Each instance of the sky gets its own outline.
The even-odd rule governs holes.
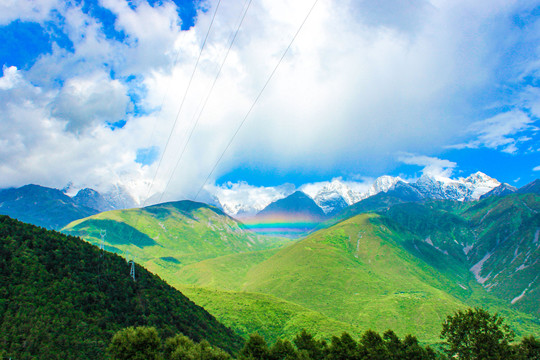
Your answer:
[[[385,173],[411,180],[425,174],[458,178],[479,171],[518,187],[540,177],[540,1],[484,0],[339,1],[321,0],[211,0],[207,1],[167,0],[2,0],[0,10],[0,188],[21,186],[30,183],[59,188],[93,188],[104,192],[112,186],[122,186],[141,202],[148,198],[163,200],[194,199],[210,189],[272,189],[338,179],[366,183]]]

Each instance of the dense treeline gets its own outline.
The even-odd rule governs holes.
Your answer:
[[[382,337],[376,332],[369,330],[364,332],[358,342],[345,332],[339,337],[333,337],[330,342],[315,339],[312,335],[303,330],[291,341],[279,339],[272,346],[268,346],[264,338],[257,334],[250,335],[243,348],[237,355],[237,359],[244,360],[309,360],[384,359],[408,359],[423,360],[438,359],[442,356],[429,347],[422,347],[415,337],[408,335],[402,340],[391,330],[384,333]],[[202,359],[209,360],[218,360],[233,359],[229,354],[211,345],[204,340],[198,343],[194,342],[184,335],[177,335],[162,342],[155,328],[143,327],[130,327],[115,334],[108,349],[108,355],[115,360],[151,359],[190,360]]]
[[[510,332],[488,319],[489,327],[469,328],[468,334],[457,341],[455,337],[444,335],[446,339],[444,352],[437,351],[428,346],[422,346],[414,336],[408,335],[401,339],[390,329],[382,335],[372,330],[365,331],[357,342],[347,333],[333,337],[329,342],[316,339],[304,330],[291,341],[279,339],[270,347],[258,333],[251,335],[235,359],[242,360],[433,360],[442,359],[485,360],[489,359],[512,360],[540,360],[540,341],[531,336],[525,338],[519,343],[511,345],[504,338]],[[183,335],[177,335],[162,342],[155,328],[143,327],[135,328],[131,327],[117,332],[107,350],[109,357],[114,360],[150,359],[155,360],[167,359],[174,360],[232,360],[231,355],[211,345],[205,340],[197,343]],[[458,323],[475,322],[484,316],[470,313],[457,313],[448,323],[455,333],[459,333],[464,329]]]
[[[482,309],[468,309],[447,317],[441,333],[443,351],[437,351],[428,346],[422,346],[414,336],[408,335],[401,339],[390,329],[382,335],[372,330],[365,331],[356,342],[346,331],[340,336],[333,336],[329,342],[316,338],[304,330],[291,341],[279,339],[269,347],[264,338],[257,334],[251,334],[236,357],[240,360],[432,360],[443,359],[480,360],[496,359],[505,360],[540,360],[540,342],[532,336],[523,338],[521,342],[512,344],[514,334],[497,314],[492,315]],[[109,357],[114,360],[152,359],[191,360],[201,359],[210,360],[232,360],[231,355],[211,345],[204,340],[198,343],[181,334],[162,341],[155,328],[143,327],[134,328],[130,327],[116,333],[107,350]]]
[[[160,335],[168,337],[181,332],[198,341],[204,339],[228,351],[234,352],[241,348],[243,341],[239,336],[215,320],[211,315],[153,274],[136,265],[136,282],[131,278],[129,264],[119,256],[105,252],[77,238],[23,223],[0,215],[0,350],[3,356],[19,359],[41,358],[54,359],[96,359],[103,358],[107,346],[115,332],[130,326],[154,326],[159,329]]]

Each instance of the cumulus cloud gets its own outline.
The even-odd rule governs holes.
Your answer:
[[[107,74],[100,72],[92,74],[68,79],[52,103],[52,115],[67,122],[66,130],[72,132],[77,133],[86,128],[96,124],[105,123],[113,123],[123,119],[128,108],[129,100],[126,86],[119,81],[110,79]]]
[[[8,24],[12,21],[19,19],[25,21],[34,21],[38,22],[47,19],[51,10],[62,6],[60,1],[56,0],[3,0],[0,4],[0,25],[4,25]]]
[[[534,166],[533,171],[540,171],[540,165],[535,167]]]
[[[429,175],[435,177],[446,178],[450,178],[454,170],[457,165],[456,163],[445,159],[440,159],[436,157],[431,157],[423,155],[418,155],[406,153],[399,155],[398,160],[405,164],[411,165],[415,165],[423,167],[422,172],[425,175]]]
[[[0,81],[0,118],[2,153],[0,186],[18,186],[31,181],[62,188],[69,180],[78,186],[102,188],[116,183],[127,187],[139,200],[157,194],[164,200],[193,197],[202,187],[239,166],[299,173],[378,175],[396,165],[395,152],[405,152],[400,161],[425,167],[426,172],[449,174],[456,165],[445,160],[410,154],[430,153],[456,141],[465,127],[475,139],[465,144],[470,147],[495,147],[511,152],[531,135],[522,130],[531,129],[532,121],[527,113],[513,112],[483,121],[474,109],[486,105],[475,100],[495,83],[514,81],[513,71],[499,71],[507,49],[525,45],[521,36],[524,30],[514,27],[507,19],[526,8],[526,4],[487,1],[471,2],[384,1],[379,9],[366,1],[320,1],[227,152],[220,158],[308,11],[313,1],[266,0],[252,4],[214,88],[209,94],[243,10],[241,2],[222,2],[203,52],[199,53],[217,3],[211,0],[204,4],[208,11],[200,11],[195,26],[183,32],[175,4],[167,0],[150,5],[145,1],[103,0],[98,3],[115,15],[114,28],[126,37],[120,40],[106,34],[100,19],[91,17],[79,6],[51,0],[22,1],[0,15],[0,24],[18,19],[59,26],[73,44],[73,49],[64,49],[53,43],[51,54],[43,54],[27,72],[7,67]],[[272,198],[270,190],[253,189],[245,184],[237,186],[240,194]],[[528,89],[528,112],[536,113],[535,87]],[[144,149],[155,149],[155,162],[140,161]],[[114,130],[108,125],[121,119],[126,126]],[[506,42],[500,43],[501,33],[508,34]],[[214,190],[226,195],[227,187]],[[193,68],[200,53],[200,60],[195,73]],[[194,74],[189,91],[186,86]]]
[[[3,75],[0,79],[0,90],[8,90],[13,88],[23,80],[21,74],[20,74],[15,66],[12,66],[8,67],[4,66],[3,69]]]

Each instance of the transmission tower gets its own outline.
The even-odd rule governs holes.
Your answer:
[[[106,234],[106,230],[102,230],[101,229],[100,234],[101,239],[99,247],[102,252],[103,252],[104,248],[104,241]]]
[[[135,264],[133,260],[129,260],[131,261],[127,262],[131,264],[130,271],[130,275],[133,279],[133,281],[136,281],[135,274]]]

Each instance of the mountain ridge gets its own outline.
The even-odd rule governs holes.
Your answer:
[[[117,255],[102,251],[80,239],[17,221],[5,216],[0,216],[0,282],[2,286],[0,302],[6,306],[0,306],[0,338],[4,357],[20,358],[89,359],[105,358],[105,350],[114,332],[129,326],[155,326],[164,335],[171,336],[181,332],[197,341],[204,339],[229,351],[238,351],[243,342],[241,338],[223,325],[207,312],[159,278],[137,264],[133,265],[135,280],[130,276],[130,265]]]
[[[187,200],[152,205],[139,209],[117,210],[105,212],[72,222],[62,229],[64,233],[80,237],[98,246],[102,242],[101,235],[104,234],[103,241],[106,250],[133,257],[151,271],[173,275],[185,265],[201,261],[205,259],[235,253],[248,252],[253,250],[270,248],[279,244],[281,240],[258,235],[248,230],[245,225],[226,214],[215,206]]]

